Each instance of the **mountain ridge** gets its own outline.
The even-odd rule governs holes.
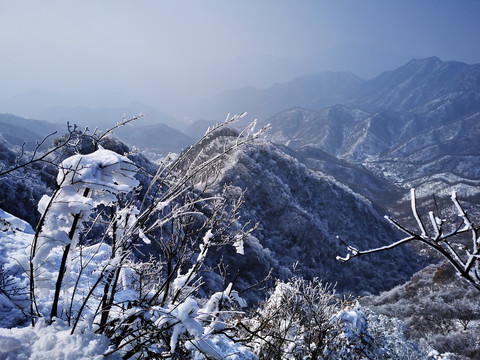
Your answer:
[[[251,116],[255,118],[266,119],[288,108],[301,107],[317,110],[339,104],[347,105],[361,108],[371,112],[379,109],[395,111],[413,111],[419,104],[434,100],[436,95],[445,97],[449,96],[455,98],[454,92],[477,89],[480,81],[480,64],[471,65],[456,61],[442,61],[437,56],[424,59],[414,59],[393,70],[383,72],[374,78],[365,80],[350,72],[342,72],[326,71],[302,76],[286,82],[275,84],[267,88],[247,87],[225,91],[212,98],[204,100],[197,112],[198,117],[211,119],[222,117],[227,113],[248,111]],[[385,93],[382,98],[377,97],[379,92]],[[475,78],[473,84],[468,82]]]

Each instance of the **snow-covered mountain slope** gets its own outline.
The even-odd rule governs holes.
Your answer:
[[[393,186],[400,185],[405,188],[418,187],[420,197],[435,192],[451,191],[452,187],[456,187],[463,197],[477,196],[480,179],[478,169],[480,154],[480,111],[470,115],[457,117],[453,115],[440,121],[431,121],[436,109],[423,114],[389,112],[385,111],[375,113],[359,121],[354,121],[357,110],[340,106],[319,111],[296,109],[284,112],[271,119],[272,125],[271,140],[301,151],[305,147],[318,149],[353,165],[361,166],[371,171],[373,176],[383,178]],[[351,181],[357,185],[361,185],[361,179]],[[309,166],[316,166],[310,161]]]
[[[320,149],[334,156],[338,155],[346,145],[349,139],[349,130],[355,127],[356,123],[361,122],[370,117],[371,113],[341,105],[338,105],[320,110],[310,110],[303,108],[296,108],[284,111],[269,119],[272,129],[268,134],[269,138],[272,142],[286,145],[294,149],[301,148],[307,146]]]
[[[10,114],[0,114],[0,136],[13,145],[21,146],[24,145],[25,150],[32,150],[36,147],[37,142],[41,142],[44,137],[55,132],[60,130],[61,126],[45,121],[26,119]],[[49,144],[44,144],[42,149],[46,148]],[[66,129],[66,123],[64,127]]]
[[[423,346],[430,346],[441,352],[451,352],[464,357],[460,359],[480,359],[480,315],[478,301],[478,291],[456,274],[454,269],[447,261],[439,264],[429,266],[415,274],[409,281],[377,296],[364,297],[360,302],[377,313],[395,317],[405,322],[408,328],[407,335],[410,339]]]
[[[451,62],[442,62],[437,57],[423,60],[413,60],[399,69],[385,73],[361,85],[356,97],[346,100],[344,104],[317,110],[296,108],[284,111],[267,120],[272,124],[270,139],[274,142],[283,144],[300,151],[306,147],[321,150],[336,158],[369,170],[375,177],[384,179],[393,186],[417,187],[419,197],[428,196],[433,193],[448,195],[453,188],[464,198],[474,202],[479,196],[480,175],[477,170],[480,151],[480,66]],[[350,181],[354,188],[360,186],[362,181]],[[315,167],[315,162],[309,161],[309,166]],[[345,180],[332,172],[341,181]],[[378,200],[369,196],[374,201]]]
[[[373,208],[371,203],[337,182],[331,177],[320,172],[311,170],[273,145],[256,145],[236,153],[235,158],[226,165],[220,180],[220,184],[231,184],[237,189],[247,189],[244,206],[240,210],[241,222],[251,221],[259,223],[259,228],[253,233],[254,237],[245,247],[245,256],[235,255],[230,259],[230,271],[234,276],[239,269],[240,281],[245,280],[245,287],[251,284],[251,280],[268,271],[272,266],[275,275],[284,278],[291,274],[293,265],[298,262],[296,270],[300,276],[320,278],[337,284],[339,290],[358,294],[371,292],[375,293],[382,289],[387,289],[406,280],[419,266],[409,249],[399,249],[393,252],[346,263],[337,262],[336,256],[344,254],[345,248],[336,237],[337,235],[361,249],[369,248],[390,242],[400,237]]]
[[[357,97],[349,102],[369,106],[374,109],[387,109],[393,111],[411,111],[439,97],[452,96],[467,91],[478,91],[478,74],[480,69],[480,65],[468,65],[464,63],[453,61],[441,61],[437,56],[424,59],[415,59],[392,71],[384,72],[375,78],[365,82],[359,91]]]
[[[286,146],[277,145],[285,152],[303,163],[309,168],[318,170],[333,177],[339,182],[347,186],[355,192],[365,197],[370,200],[372,204],[379,207],[381,213],[394,201],[403,196],[406,190],[395,184],[391,183],[382,176],[376,174],[362,165],[346,161],[335,157],[318,148],[307,146],[294,150]]]

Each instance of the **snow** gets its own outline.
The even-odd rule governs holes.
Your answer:
[[[27,222],[20,219],[1,209],[0,210],[0,231],[11,231],[15,232],[16,230],[31,234],[35,233],[32,228]]]
[[[93,153],[86,155],[77,154],[68,158],[61,163],[59,172],[57,178],[57,183],[62,184],[66,183],[73,184],[77,189],[82,189],[85,187],[102,190],[107,189],[114,193],[123,192],[128,192],[134,187],[138,186],[139,182],[134,177],[136,170],[136,166],[127,158],[112,151],[101,148]]]
[[[233,245],[235,248],[237,253],[241,255],[244,255],[244,242],[241,236],[237,236],[236,240],[233,244]]]
[[[106,336],[95,334],[92,328],[84,326],[80,331],[70,336],[70,328],[63,321],[59,320],[48,327],[42,319],[34,327],[30,326],[21,328],[12,328],[10,329],[0,328],[0,358],[8,360],[19,359],[28,359],[32,360],[39,359],[62,359],[71,360],[104,359],[103,354],[110,349],[109,340]],[[120,357],[111,356],[106,359],[116,359]]]
[[[25,325],[25,317],[21,312],[4,294],[0,294],[0,311],[2,315],[0,319],[0,359],[103,359],[103,355],[109,348],[109,340],[104,336],[96,335],[91,327],[87,326],[89,322],[83,322],[78,330],[74,335],[70,335],[71,328],[60,319],[56,320],[51,326],[47,326],[44,320],[40,319],[34,327]],[[0,209],[0,221],[3,225],[0,231],[0,262],[9,273],[10,278],[19,286],[26,288],[28,286],[27,275],[24,269],[28,269],[28,264],[30,245],[33,239],[33,230],[23,221],[5,212]],[[45,308],[49,293],[39,290],[38,304],[40,309]],[[13,298],[18,304],[26,307],[28,301],[24,293],[23,299],[19,297]],[[55,278],[56,274],[48,269],[43,278],[50,281]],[[37,285],[42,286],[41,282]]]
[[[153,307],[145,318],[156,320],[157,325],[172,329],[170,344],[172,351],[181,345],[190,352],[190,359],[203,359],[207,356],[213,359],[255,359],[256,357],[251,348],[236,342],[220,332],[225,329],[225,325],[231,315],[242,316],[241,312],[224,310],[226,303],[238,303],[241,307],[247,305],[229,283],[224,291],[215,293],[207,299],[202,300],[189,296],[179,302],[162,307]],[[85,321],[80,322],[75,332],[71,334],[72,327],[64,320],[58,318],[50,325],[41,317],[34,326],[19,322],[23,315],[5,299],[0,297],[1,314],[9,314],[0,321],[0,359],[119,359],[121,354],[115,353],[106,357],[103,355],[113,350],[109,340],[106,336],[97,334],[90,310],[86,310],[84,314]],[[28,226],[24,226],[25,231],[18,230],[24,223],[9,214],[2,213],[5,217],[4,222],[10,224],[0,232],[0,261],[10,270],[17,283],[26,285],[27,276],[19,263],[28,261],[29,248],[34,236]],[[82,257],[72,259],[70,270],[72,279],[80,276],[80,258],[84,261],[83,269],[84,275],[80,280],[75,299],[82,299],[89,288],[89,283],[94,282],[99,273],[98,269],[103,269],[116,263],[118,258],[109,259],[112,250],[108,244],[101,243],[96,245],[82,247]],[[342,310],[335,317],[342,322],[343,330],[340,340],[344,339],[350,347],[357,343],[359,338],[364,339],[369,332],[365,313],[358,305]],[[122,265],[121,280],[124,290],[119,290],[118,299],[123,302],[133,297],[130,280],[134,272],[131,268]],[[292,285],[288,283],[281,283],[268,301],[271,306],[280,301],[281,293],[290,289]],[[39,291],[37,301],[41,311],[47,307],[51,293]],[[197,260],[202,261],[212,237],[212,233],[207,231]],[[117,316],[125,318],[145,310],[134,307]],[[45,268],[45,278],[57,278],[54,268]],[[180,283],[175,284],[183,287],[188,286],[188,278],[179,274]],[[51,257],[57,265],[61,256],[60,252]],[[294,351],[293,344],[303,340],[299,338],[294,338],[290,351]],[[93,310],[97,304],[93,302],[89,305]],[[287,328],[286,321],[278,326]]]
[[[425,228],[421,220],[417,211],[416,198],[415,189],[411,187],[410,191],[411,203],[411,209],[414,216],[416,220],[418,225],[422,232],[421,234],[422,238],[427,238],[427,236]]]
[[[83,228],[83,223],[97,206],[113,204],[117,200],[117,194],[131,192],[140,183],[134,177],[136,166],[125,157],[105,149],[100,149],[90,154],[86,155],[77,154],[66,159],[60,164],[57,179],[58,189],[50,196],[44,195],[38,205],[38,209],[41,214],[47,213],[40,232],[31,251],[37,287],[39,291],[47,293],[54,290],[55,283],[52,279],[52,275],[57,276],[60,263],[66,245],[70,245],[69,257],[72,258],[75,254],[79,233]],[[131,206],[118,212],[118,222],[117,235],[119,239],[132,225],[138,210]],[[68,285],[70,269],[68,267],[64,281]],[[65,302],[68,295],[68,286],[64,288]],[[67,262],[67,267],[71,266],[70,262]]]
[[[24,290],[20,294],[0,295],[0,310],[3,316],[0,320],[0,359],[100,359],[114,350],[108,338],[98,332],[107,295],[113,294],[113,307],[109,310],[107,327],[112,339],[118,336],[117,346],[124,351],[134,349],[136,340],[143,341],[142,336],[150,336],[150,331],[142,321],[149,320],[148,325],[157,325],[159,335],[148,350],[174,353],[176,348],[188,351],[191,359],[255,359],[254,349],[235,341],[232,324],[245,315],[237,306],[244,307],[246,303],[233,288],[232,284],[208,297],[198,298],[197,286],[201,283],[202,266],[215,235],[211,230],[206,231],[202,241],[192,254],[192,267],[179,266],[168,281],[171,286],[160,295],[163,301],[148,303],[148,296],[140,299],[137,284],[142,272],[136,271],[143,265],[153,265],[134,261],[123,252],[121,239],[134,232],[147,244],[151,242],[144,232],[135,228],[138,209],[131,204],[120,208],[118,195],[132,192],[139,182],[135,179],[136,168],[127,158],[109,151],[101,149],[90,155],[76,155],[63,161],[57,179],[59,187],[51,196],[44,196],[39,205],[40,213],[47,212],[42,228],[37,234],[24,222],[5,212],[0,212],[0,261],[13,284]],[[115,212],[115,226],[108,227],[107,235],[116,231],[117,240],[112,246],[97,239],[94,245],[81,245],[78,233],[88,226],[81,224],[100,206],[118,206]],[[369,331],[363,309],[344,309],[336,318],[344,324],[342,336],[352,343]],[[67,271],[61,283],[62,290],[58,302],[63,305],[63,311],[50,319],[55,283],[67,244],[70,248],[67,258]],[[38,313],[33,327],[21,309],[29,309],[30,301],[28,292],[30,260],[35,267],[35,297]],[[287,282],[277,288],[271,299],[271,304],[280,304],[281,293],[290,289],[292,285]],[[119,273],[117,290],[109,293],[108,280],[118,269]],[[237,253],[244,254],[243,237],[236,237],[234,243]],[[293,352],[302,339],[294,334],[288,352]],[[288,319],[280,319],[277,326],[288,331]],[[278,202],[278,188],[268,192]],[[167,202],[158,204],[157,211],[171,205]],[[146,294],[157,290],[153,284],[152,288],[142,289]],[[278,167],[281,161],[271,161],[270,167]],[[115,358],[122,355],[115,352],[107,358]],[[125,336],[124,328],[134,329]],[[315,344],[300,344],[311,348]],[[161,337],[165,344],[157,344]],[[285,186],[284,192],[291,192]],[[102,285],[93,287],[101,281]]]
[[[367,327],[365,319],[361,315],[363,311],[359,304],[356,304],[355,307],[346,309],[341,311],[337,314],[337,318],[341,319],[344,325],[344,332],[345,330],[344,336],[348,339],[358,336],[361,332],[365,332]]]
[[[29,265],[29,252],[30,246],[33,236],[31,227],[26,225],[23,221],[1,210],[0,217],[0,224],[2,224],[0,231],[0,263],[3,268],[2,270],[4,274],[8,274],[8,278],[11,282],[15,283],[17,287],[25,289],[29,286],[24,269],[28,269]],[[0,310],[2,314],[10,314],[7,316],[0,316],[0,327],[20,325],[24,320],[24,316],[21,312],[4,294],[0,293]],[[23,295],[15,296],[13,299],[22,305],[26,305],[28,301],[22,290]],[[23,226],[25,225],[25,231],[19,231],[18,228]]]
[[[117,344],[124,352],[132,348],[130,341],[137,341],[135,329],[145,319],[168,327],[158,331],[173,332],[169,341],[172,353],[180,345],[198,359],[208,358],[222,359],[233,354],[232,359],[255,357],[248,348],[236,343],[223,334],[216,334],[215,329],[221,329],[231,313],[220,308],[220,303],[245,303],[229,285],[224,292],[214,294],[210,299],[197,299],[192,296],[200,280],[199,273],[214,235],[211,229],[207,231],[198,247],[197,258],[184,275],[179,267],[176,278],[171,279],[171,291],[163,295],[170,297],[163,306],[129,306],[140,297],[136,284],[139,280],[135,267],[149,264],[136,263],[123,251],[124,239],[135,233],[146,243],[152,242],[142,230],[136,228],[139,210],[133,205],[120,206],[118,195],[132,192],[139,184],[134,176],[138,170],[128,159],[111,151],[101,149],[89,155],[75,155],[61,162],[57,181],[58,187],[51,196],[44,196],[39,203],[38,210],[43,215],[37,233],[26,223],[5,212],[1,211],[0,254],[1,269],[12,288],[0,295],[0,309],[4,315],[0,320],[0,358],[14,359],[97,359],[112,351],[109,338],[95,333],[103,320],[101,311],[105,309],[104,296],[114,296],[113,305],[108,315],[114,329],[116,321],[127,321],[134,332]],[[80,245],[79,237],[89,231],[86,223],[99,205],[115,207],[115,226],[107,226],[106,235],[115,236],[116,240],[112,246],[98,239],[93,245]],[[30,265],[33,269],[35,304],[34,327],[30,321]],[[101,280],[108,284],[107,278],[118,270],[118,286],[115,292],[109,293],[107,285],[99,285]],[[64,277],[60,272],[62,258],[66,260],[66,269]],[[59,312],[53,304],[57,298],[64,308]],[[158,345],[158,351],[168,351],[168,345]],[[62,288],[59,293],[55,285],[58,280]],[[159,207],[169,206],[169,202],[162,202]],[[243,247],[241,240],[237,239],[237,247]],[[147,293],[152,289],[141,289]]]

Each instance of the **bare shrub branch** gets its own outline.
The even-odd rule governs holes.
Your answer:
[[[411,206],[413,214],[419,228],[418,232],[401,225],[397,221],[386,216],[386,219],[397,228],[407,234],[407,237],[388,245],[382,247],[366,250],[359,250],[351,245],[347,245],[344,241],[339,238],[341,242],[347,246],[348,254],[343,257],[337,256],[338,260],[346,262],[355,257],[386,251],[407,243],[414,241],[418,241],[433,249],[442,255],[456,270],[459,276],[465,279],[475,288],[480,291],[480,245],[479,226],[474,225],[458,199],[456,192],[452,192],[451,196],[451,200],[456,210],[456,214],[460,220],[457,224],[448,223],[439,216],[438,210],[429,212],[428,217],[430,224],[429,228],[423,223],[417,209],[416,202],[415,190],[411,189]]]

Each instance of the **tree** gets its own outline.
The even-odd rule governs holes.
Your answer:
[[[218,163],[234,150],[262,135],[266,128],[255,131],[254,124],[233,138],[229,138],[216,153],[205,153],[203,143],[216,140],[216,133],[234,123],[240,116],[234,116],[208,130],[200,141],[176,157],[167,157],[154,173],[150,174],[124,155],[102,148],[99,141],[105,135],[85,137],[72,131],[53,145],[54,149],[73,154],[59,164],[55,190],[41,199],[39,209],[42,215],[31,244],[29,267],[24,273],[29,279],[30,308],[27,312],[33,326],[44,318],[49,325],[66,322],[72,334],[85,330],[85,322],[96,334],[109,337],[112,347],[108,354],[120,354],[124,358],[151,358],[203,356],[211,358],[224,358],[225,354],[238,353],[245,357],[254,357],[250,351],[232,340],[222,330],[226,319],[239,307],[246,305],[229,283],[223,290],[206,297],[199,296],[206,259],[213,247],[233,246],[241,251],[242,244],[256,225],[238,225],[237,212],[243,201],[242,194],[234,201],[227,201],[224,194],[230,190],[227,185],[221,193],[210,194],[208,190],[219,171]],[[5,170],[4,176],[36,162],[52,160],[42,154]],[[158,252],[151,258],[140,252],[150,245]],[[94,145],[88,152],[82,143],[85,139]],[[150,178],[141,188],[140,177]]]
[[[241,322],[241,327],[245,332],[244,336],[255,350],[260,359],[307,358],[317,358],[321,357],[328,344],[332,344],[336,333],[339,329],[339,324],[335,317],[342,307],[343,302],[336,297],[332,286],[324,284],[317,279],[307,281],[301,278],[295,277],[287,282],[278,281],[275,287],[264,304],[255,309],[245,322]]]
[[[404,326],[399,320],[393,320],[383,316],[378,316],[363,308],[359,304],[337,296],[332,285],[325,284],[315,277],[311,282],[298,277],[293,277],[287,282],[278,281],[264,303],[253,309],[243,319],[231,318],[229,322],[236,337],[252,349],[259,359],[411,359],[424,359],[428,358],[420,352],[417,346],[405,339]]]
[[[440,217],[439,212],[430,211],[428,217],[430,226],[423,221],[417,209],[416,201],[415,190],[411,188],[411,208],[418,227],[419,231],[412,230],[400,224],[396,221],[386,216],[387,219],[396,227],[408,235],[404,238],[387,246],[368,250],[360,250],[350,245],[346,245],[349,252],[345,257],[338,256],[337,259],[346,262],[356,257],[392,249],[401,245],[414,241],[418,241],[433,249],[442,255],[456,270],[459,276],[465,279],[475,288],[480,291],[480,241],[479,226],[473,223],[457,198],[456,192],[452,192],[451,199],[456,211],[458,217],[461,221],[458,224],[450,223]]]

